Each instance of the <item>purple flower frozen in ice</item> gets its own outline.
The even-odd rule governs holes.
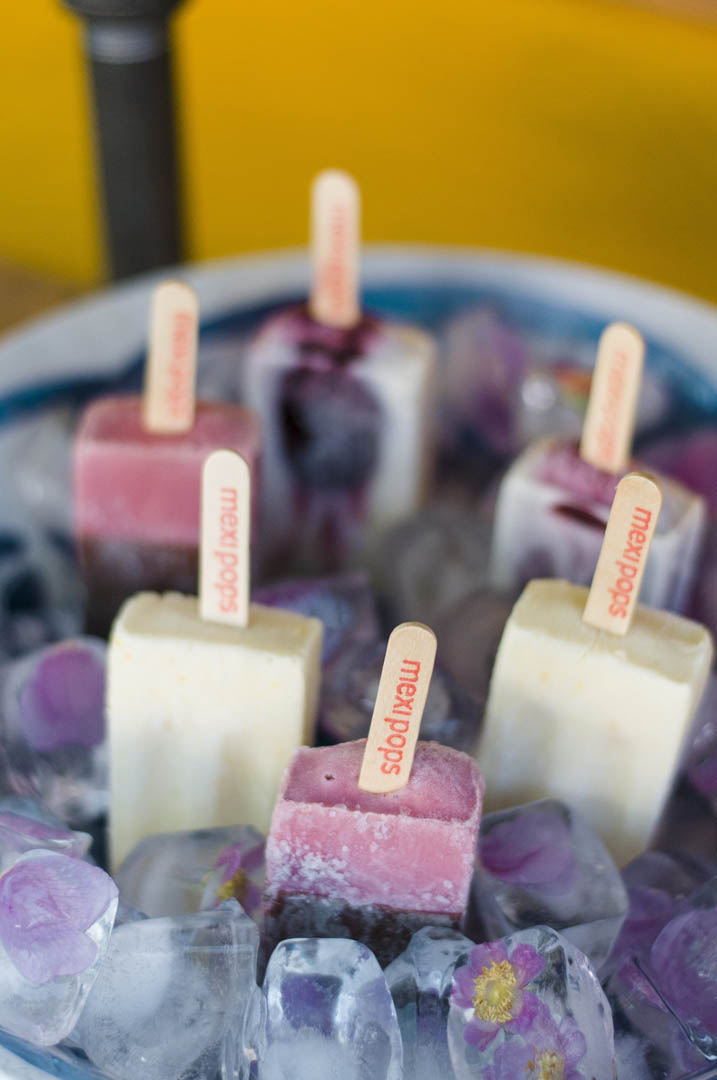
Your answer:
[[[587,1052],[587,1043],[575,1020],[567,1016],[557,1026],[545,1004],[541,1006],[528,1032],[504,1043],[496,1052],[493,1065],[483,1071],[484,1080],[564,1080],[583,1080],[583,1075],[576,1067]]]
[[[12,811],[0,811],[0,858],[4,859],[8,856],[24,854],[28,850],[43,848],[74,856],[80,858],[85,855],[90,845],[91,839],[88,834],[54,826]]]
[[[667,1004],[692,1030],[703,1029],[714,1036],[717,1031],[717,908],[691,910],[672,919],[659,934],[651,949],[649,968],[654,975],[654,985]]]
[[[79,641],[68,641],[48,648],[36,659],[30,674],[18,692],[19,720],[23,736],[32,748],[41,752],[53,751],[67,745],[78,745],[90,749],[104,739],[105,669],[99,643],[96,648]]]
[[[572,887],[575,871],[575,861],[569,825],[556,807],[539,805],[500,822],[480,837],[479,847],[480,863],[492,875],[506,882],[552,894],[568,891]]]
[[[265,844],[262,842],[244,853],[240,842],[224,848],[215,862],[215,870],[219,872],[219,877],[216,883],[216,896],[212,906],[216,907],[228,899],[237,899],[248,915],[260,906],[262,895],[260,889],[250,880],[250,875],[261,867],[264,859]]]
[[[464,1031],[465,1041],[483,1051],[491,1043],[501,1029],[508,1026],[512,1032],[521,1033],[528,1031],[539,1009],[539,1001],[535,994],[524,989],[544,969],[545,961],[535,949],[527,945],[517,945],[509,955],[505,942],[495,942],[477,946],[471,951],[467,965],[456,969],[451,994],[451,1001],[460,1008],[473,1010],[473,1014]]]
[[[104,871],[80,860],[61,854],[39,851],[26,854],[0,877],[0,942],[19,973],[33,984],[40,985],[58,976],[76,975],[93,965],[98,953],[98,945],[86,933],[117,899],[117,886]]]

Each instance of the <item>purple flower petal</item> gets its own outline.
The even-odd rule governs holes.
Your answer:
[[[572,1067],[578,1064],[587,1053],[587,1042],[573,1017],[565,1017],[560,1024],[559,1033],[560,1044],[564,1050],[567,1066]]]
[[[511,1029],[517,1033],[524,1034],[531,1030],[540,1008],[540,1002],[536,995],[528,991],[524,991],[521,996],[520,1009],[514,1016],[510,1024]]]
[[[98,945],[83,933],[66,925],[48,924],[30,927],[20,932],[15,928],[12,939],[7,940],[4,931],[0,932],[8,957],[22,976],[35,985],[41,985],[56,977],[79,974],[94,963],[98,950]]]
[[[250,882],[248,882],[244,899],[243,908],[248,915],[257,910],[261,906],[262,898],[262,892],[257,886]]]
[[[498,1048],[495,1054],[494,1063],[494,1080],[533,1080],[535,1073],[531,1063],[534,1057],[534,1050],[532,1046],[520,1039],[513,1039]]]
[[[20,973],[33,983],[43,983],[56,976],[74,974],[86,969],[94,960],[98,948],[84,933],[101,917],[118,894],[116,885],[103,870],[62,854],[39,851],[26,854],[0,878],[0,941]]]
[[[551,885],[566,876],[573,878],[574,858],[569,827],[562,816],[553,809],[544,807],[525,811],[494,826],[486,835],[481,837],[479,846],[480,862],[490,873],[504,881],[528,887]]]
[[[265,855],[265,843],[261,843],[247,851],[243,858],[243,868],[250,874],[259,869],[262,865]]]
[[[458,1006],[462,1008],[473,1008],[474,981],[475,977],[472,972],[470,966],[461,966],[455,970],[453,980],[451,994],[451,1000]]]
[[[49,648],[41,656],[19,695],[23,732],[28,744],[34,749],[42,752],[51,751],[67,745],[77,745],[90,748],[100,743],[104,737],[105,668],[98,654],[82,642],[66,642]]]
[[[0,850],[10,848],[21,854],[25,849],[46,847],[67,853],[80,858],[85,854],[91,844],[91,838],[88,834],[49,825],[36,819],[10,811],[0,811]]]
[[[532,947],[528,945],[518,945],[512,952],[509,959],[515,973],[519,986],[524,987],[541,973],[545,965],[545,959]]]
[[[471,950],[468,961],[468,967],[474,977],[478,976],[484,969],[495,963],[500,963],[508,960],[508,954],[506,945],[501,941],[480,944]]]
[[[464,1041],[482,1051],[485,1050],[496,1037],[500,1028],[499,1024],[488,1024],[475,1017],[469,1021],[464,1030]]]

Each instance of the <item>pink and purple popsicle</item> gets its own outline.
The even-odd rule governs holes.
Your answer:
[[[464,753],[435,743],[419,742],[407,786],[387,794],[373,794],[357,786],[366,744],[365,739],[329,747],[298,749],[285,773],[274,812],[267,848],[266,914],[268,934],[278,939],[289,936],[353,936],[371,947],[382,963],[387,963],[405,947],[412,933],[427,924],[460,928],[465,913],[472,874],[483,799],[484,781],[474,762]]]
[[[87,626],[94,633],[105,635],[122,601],[141,590],[196,593],[201,469],[206,456],[213,450],[224,447],[239,451],[252,471],[252,489],[256,494],[262,432],[258,416],[238,404],[197,403],[193,427],[184,434],[156,434],[147,430],[142,420],[142,401],[139,395],[98,399],[86,409],[76,436],[74,461],[75,519],[80,558],[88,592]]]

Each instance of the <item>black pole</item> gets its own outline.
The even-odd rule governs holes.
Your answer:
[[[103,198],[105,235],[111,275],[117,279],[182,261],[183,254],[169,22],[170,13],[180,0],[62,0],[66,5],[86,19],[86,48],[93,90],[96,148]]]

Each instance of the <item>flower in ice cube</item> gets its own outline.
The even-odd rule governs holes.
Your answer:
[[[260,843],[246,852],[242,851],[242,845],[238,843],[224,848],[216,860],[215,869],[221,872],[214,907],[218,906],[226,900],[235,899],[241,904],[246,913],[250,914],[260,906],[262,896],[260,889],[250,880],[250,875],[261,867],[264,857],[264,843]]]
[[[654,985],[661,997],[691,1028],[704,1030],[714,1037],[717,1032],[717,908],[697,908],[677,916],[663,928],[652,946],[649,967],[654,975]]]
[[[565,1016],[558,1027],[553,1020],[546,1006],[541,1005],[529,1030],[525,1034],[511,1038],[497,1049],[492,1066],[483,1071],[484,1080],[584,1080],[583,1075],[576,1067],[587,1052],[587,1043],[575,1020]]]
[[[473,1010],[473,1014],[464,1030],[465,1041],[483,1051],[503,1028],[520,1033],[529,1029],[538,1011],[539,1001],[535,994],[524,988],[543,971],[545,961],[535,949],[527,945],[516,945],[510,954],[504,941],[478,945],[471,951],[467,965],[456,969],[450,999],[460,1008]]]
[[[569,825],[555,804],[538,804],[495,825],[480,838],[479,851],[481,865],[494,876],[506,882],[551,893],[567,892],[571,888],[575,874],[575,862]]]
[[[102,742],[105,728],[104,721],[105,675],[104,660],[99,649],[89,647],[81,642],[69,641],[52,646],[45,650],[19,694],[22,730],[28,744],[37,751],[51,752],[69,744],[90,748]]]
[[[23,856],[0,877],[0,943],[19,973],[33,984],[40,985],[58,976],[76,975],[90,967],[98,955],[98,946],[86,932],[117,902],[118,890],[112,879],[101,869],[67,855],[43,851],[33,851]]]

